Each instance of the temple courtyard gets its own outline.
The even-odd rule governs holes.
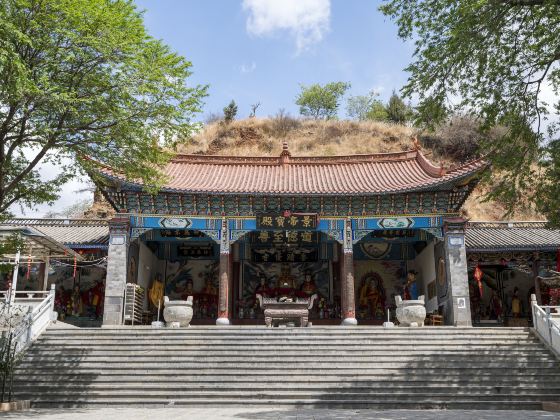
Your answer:
[[[176,420],[189,419],[209,420],[213,419],[260,420],[323,420],[350,419],[403,420],[407,419],[424,420],[461,419],[510,420],[521,419],[525,420],[542,419],[560,419],[560,413],[542,411],[506,410],[363,410],[337,409],[307,409],[248,407],[194,408],[107,408],[85,409],[33,409],[29,411],[8,413],[1,418],[12,419],[69,420],[78,417],[83,420],[88,420],[114,418],[121,420],[155,420],[172,418]]]

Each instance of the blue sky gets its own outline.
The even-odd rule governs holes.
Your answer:
[[[192,83],[210,85],[209,92],[202,118],[212,112],[219,112],[233,98],[238,104],[240,118],[249,115],[251,104],[261,102],[256,116],[273,115],[282,107],[293,115],[298,115],[298,109],[294,102],[300,84],[325,83],[332,81],[352,82],[351,94],[363,94],[372,89],[379,91],[382,98],[387,98],[393,89],[398,89],[406,82],[406,74],[402,71],[411,60],[413,46],[398,39],[395,26],[376,9],[381,2],[365,0],[137,0],[138,8],[145,10],[145,23],[151,35],[162,40],[193,63]],[[339,117],[346,116],[343,109]]]
[[[381,99],[387,100],[393,89],[399,89],[407,80],[403,70],[412,59],[413,45],[397,39],[396,26],[377,11],[380,1],[362,0],[136,0],[138,7],[143,10],[147,29],[152,36],[162,40],[174,50],[192,62],[193,75],[190,80],[194,84],[210,85],[204,111],[198,119],[202,121],[211,113],[218,113],[233,99],[237,102],[239,118],[248,117],[251,104],[261,102],[256,116],[264,117],[276,114],[281,107],[294,116],[298,114],[298,108],[294,103],[301,84],[326,83],[333,81],[351,82],[352,86],[349,95],[365,94],[372,89],[379,92]],[[91,198],[92,193],[80,191],[88,186],[80,179],[74,179],[64,186],[60,199],[52,206],[40,206],[36,209],[24,211],[27,216],[41,216],[50,210],[59,211],[80,200]],[[58,168],[43,166],[42,175],[50,178]],[[345,102],[338,117],[345,118]],[[12,210],[22,216],[20,209],[16,207]]]

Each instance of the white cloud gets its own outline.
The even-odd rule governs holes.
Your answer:
[[[249,64],[247,64],[243,63],[240,67],[239,69],[241,73],[252,73],[256,68],[257,67],[256,62],[253,61]]]
[[[249,34],[257,36],[269,36],[279,32],[288,32],[295,40],[298,53],[309,48],[313,44],[320,42],[329,29],[330,17],[330,0],[243,0],[243,9],[249,12],[247,20],[247,30]]]

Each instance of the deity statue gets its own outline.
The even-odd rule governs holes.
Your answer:
[[[365,277],[360,288],[359,298],[360,306],[369,308],[373,317],[384,316],[385,294],[381,279],[376,272]]]
[[[218,294],[217,288],[214,285],[210,276],[206,277],[205,285],[202,290],[202,293],[214,296]]]
[[[103,314],[103,304],[105,288],[103,281],[97,279],[95,286],[92,287],[89,292],[91,298],[90,303],[95,309],[95,315],[98,320]]]
[[[514,318],[519,318],[521,314],[521,301],[519,297],[519,290],[516,286],[514,289],[512,298],[511,303],[511,311]]]
[[[304,277],[304,281],[300,287],[300,290],[304,293],[309,297],[314,294],[317,293],[317,288],[313,279],[310,271],[306,270]]]
[[[407,279],[406,284],[404,289],[404,293],[403,300],[418,300],[418,291],[416,283],[416,278],[417,272],[413,270],[409,270],[407,274]]]
[[[270,293],[270,291],[266,283],[266,278],[263,274],[259,274],[259,282],[256,288],[255,287],[254,296],[256,300],[256,295],[259,294],[263,296],[263,297],[267,297]]]
[[[498,321],[502,320],[503,307],[501,299],[496,291],[497,290],[492,290],[492,294],[490,302],[490,309],[492,317]]]
[[[69,307],[71,315],[76,316],[80,316],[80,315],[82,311],[82,300],[80,290],[78,285],[74,286],[70,299],[69,306]]]
[[[190,278],[186,281],[185,285],[185,289],[180,293],[180,297],[185,300],[189,297],[187,296],[193,296],[194,294],[193,282]]]
[[[282,265],[281,273],[278,279],[277,284],[277,288],[282,289],[293,289],[294,287],[294,279],[291,273],[290,267],[287,263]]]

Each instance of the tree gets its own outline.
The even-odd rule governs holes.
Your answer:
[[[371,90],[367,95],[362,95],[352,96],[348,98],[347,103],[347,115],[352,118],[362,121],[366,120],[379,94]]]
[[[394,90],[387,104],[386,108],[387,118],[388,120],[396,123],[403,124],[408,121],[411,117],[411,109],[402,99]]]
[[[366,116],[368,120],[377,121],[386,121],[389,119],[389,115],[385,106],[380,100],[376,99],[373,102]]]
[[[238,108],[234,100],[232,100],[227,106],[223,108],[224,118],[225,123],[229,123],[234,120],[237,114]]]
[[[332,82],[323,86],[316,84],[307,87],[303,85],[300,86],[301,90],[296,99],[296,103],[300,108],[300,114],[304,116],[316,119],[331,119],[336,117],[340,102],[345,93],[351,87],[350,83],[340,82]]]
[[[251,104],[251,112],[249,116],[249,118],[255,118],[256,116],[256,112],[259,107],[260,107],[261,103],[259,102],[258,102],[254,104]]]
[[[80,218],[84,217],[85,212],[92,207],[93,202],[89,199],[83,199],[78,201],[73,204],[66,207],[59,211],[50,211],[44,214],[44,218],[57,218],[61,217],[68,218]]]
[[[489,1],[457,0],[390,0],[379,9],[397,22],[400,38],[415,40],[414,62],[407,67],[410,77],[402,92],[407,96],[418,95],[420,117],[425,121],[433,120],[426,115],[428,111],[441,122],[450,108],[470,114],[480,121],[482,130],[505,126],[504,135],[482,145],[493,164],[494,172],[500,174],[489,179],[492,190],[490,197],[495,197],[508,204],[511,212],[519,204],[536,202],[538,208],[553,220],[560,223],[557,211],[560,205],[560,195],[553,192],[554,188],[535,188],[535,185],[544,186],[558,185],[560,174],[555,168],[557,149],[553,143],[558,137],[559,123],[549,118],[560,113],[560,100],[554,99],[555,104],[546,103],[546,91],[558,92],[560,87],[560,3],[556,0],[511,0]]]
[[[190,73],[191,63],[148,35],[141,14],[131,0],[0,0],[0,152],[0,213],[4,212],[15,202],[27,207],[56,200],[63,183],[76,174],[87,172],[94,177],[100,164],[116,168],[131,179],[141,179],[149,186],[155,188],[163,181],[159,169],[171,156],[170,148],[181,138],[186,138],[192,131],[191,117],[200,110],[206,87],[188,86],[186,80]],[[60,172],[53,178],[45,180],[40,175],[40,166],[46,163],[56,164]]]

